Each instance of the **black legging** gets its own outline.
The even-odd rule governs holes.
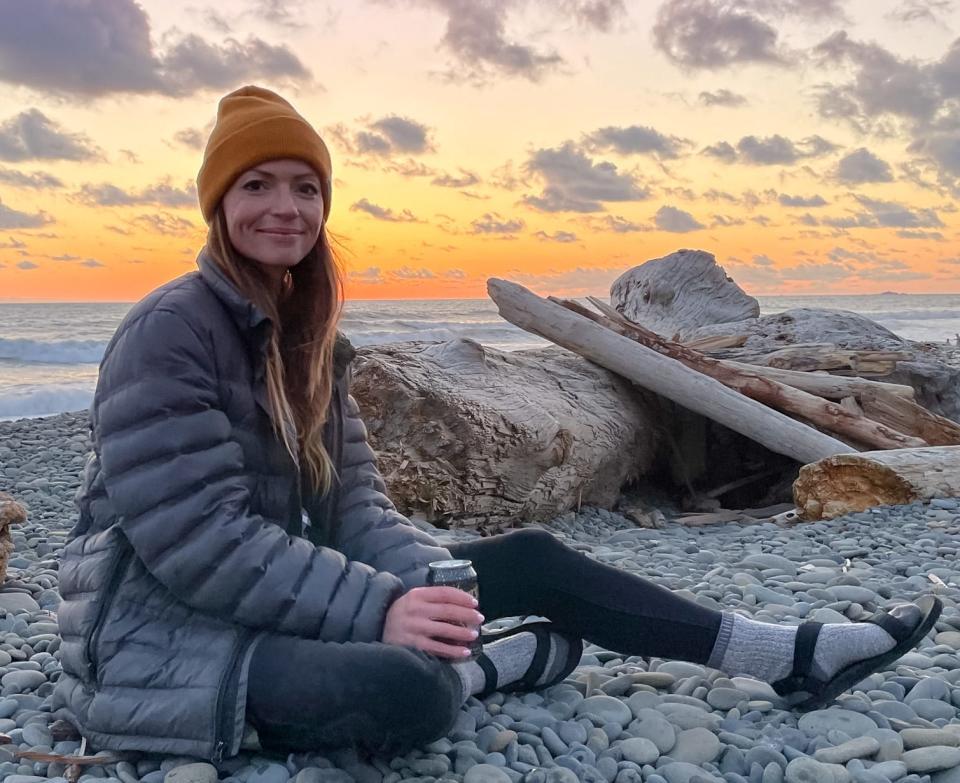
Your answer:
[[[331,643],[275,634],[260,641],[251,659],[247,701],[248,715],[266,749],[284,753],[354,745],[378,753],[397,753],[445,734],[450,729],[462,703],[460,679],[447,662],[418,650],[381,643]],[[564,630],[622,654],[664,657],[702,663],[708,661],[721,624],[721,613],[685,599],[649,581],[591,559],[540,529],[526,529],[450,546],[453,556],[473,560],[480,587],[480,610],[488,619],[529,614],[547,617]]]

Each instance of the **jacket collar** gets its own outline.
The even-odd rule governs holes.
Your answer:
[[[197,260],[200,276],[226,307],[242,334],[252,339],[262,354],[265,350],[273,325],[269,317],[239,292],[223,273],[204,248],[199,254]],[[333,353],[334,375],[336,379],[342,378],[356,354],[355,350],[347,337],[338,331]]]

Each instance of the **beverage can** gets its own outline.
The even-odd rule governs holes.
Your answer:
[[[470,560],[445,560],[428,563],[428,586],[445,586],[454,587],[472,595],[475,599],[479,599],[479,589],[477,575]],[[463,660],[475,660],[482,651],[482,645],[478,634],[478,638],[465,644],[459,641],[442,640],[450,644],[467,646],[471,653],[470,657]],[[461,623],[465,627],[471,627]]]

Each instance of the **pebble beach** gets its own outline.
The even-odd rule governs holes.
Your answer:
[[[724,524],[692,529],[669,521],[665,529],[641,529],[619,514],[588,508],[541,526],[594,558],[654,580],[708,606],[743,612],[757,619],[783,623],[857,621],[890,604],[933,592],[945,603],[944,613],[920,648],[862,682],[827,709],[803,714],[793,711],[767,685],[684,662],[629,657],[588,644],[579,667],[567,681],[542,692],[468,700],[451,734],[400,758],[367,758],[349,750],[277,758],[250,749],[216,767],[195,758],[147,757],[89,768],[79,782],[132,783],[353,783],[642,783],[744,783],[884,783],[960,783],[960,571],[960,498],[878,509],[822,523],[789,526]],[[0,747],[0,778],[10,783],[64,782],[64,765],[17,759],[15,749],[74,754],[80,743],[52,741],[46,700],[60,674],[57,614],[58,556],[77,515],[72,502],[88,447],[85,412],[0,422],[0,488],[28,507],[28,523],[12,531],[15,547],[0,594],[0,730],[13,741]],[[433,531],[442,544],[474,535],[464,531]],[[488,628],[516,622],[516,618],[489,623]]]

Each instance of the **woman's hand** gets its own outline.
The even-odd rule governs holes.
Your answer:
[[[413,647],[441,657],[460,659],[469,656],[469,649],[456,643],[466,644],[476,638],[483,616],[476,610],[477,602],[469,593],[452,587],[433,586],[414,588],[395,600],[387,612],[382,638],[384,643]]]

